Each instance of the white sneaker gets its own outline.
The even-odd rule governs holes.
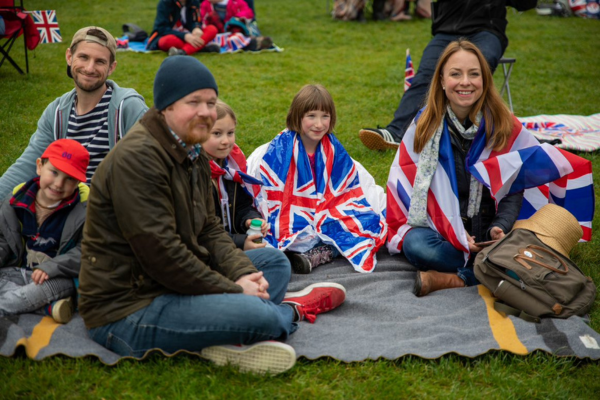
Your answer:
[[[363,144],[368,148],[372,150],[395,150],[398,148],[399,144],[391,133],[386,129],[377,127],[379,128],[364,128],[359,131],[359,137]]]
[[[229,364],[239,367],[240,372],[252,372],[262,374],[266,373],[277,374],[284,372],[290,369],[295,365],[296,359],[296,354],[294,349],[289,345],[275,341],[264,341],[249,345],[225,345],[208,347],[201,350],[201,355],[218,365],[225,365]]]

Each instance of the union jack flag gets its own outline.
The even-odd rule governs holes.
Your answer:
[[[251,39],[250,37],[247,37],[240,33],[224,32],[226,33],[220,33],[209,43],[211,44],[215,43],[219,45],[221,49],[220,52],[223,53],[231,53],[241,51],[250,43]]]
[[[55,43],[62,42],[62,36],[61,38],[59,27],[55,10],[43,10],[41,11],[30,11],[32,18],[41,38],[41,43]]]
[[[405,78],[404,81],[404,90],[405,92],[411,87],[413,78],[414,78],[414,70],[412,60],[411,58],[409,49],[407,49],[406,52]]]
[[[246,173],[247,169],[246,160],[245,156],[240,148],[235,143],[229,155],[223,161],[221,166],[217,164],[214,160],[210,160],[211,177],[217,181],[219,196],[221,202],[222,212],[224,217],[223,222],[227,229],[232,233],[231,220],[229,213],[229,201],[227,191],[223,179],[231,180],[240,184],[246,193],[252,197],[257,205],[260,198],[260,188],[262,182]]]
[[[286,129],[271,142],[260,164],[260,174],[263,182],[262,191],[267,205],[270,230],[266,238],[269,244],[282,250],[289,248],[302,252],[311,249],[320,241],[335,247],[346,257],[358,272],[372,272],[376,264],[375,252],[386,242],[387,226],[384,216],[374,210],[367,200],[361,186],[357,166],[333,134],[326,135],[320,142],[315,153],[315,176],[314,180],[309,159],[301,140],[295,132]]]
[[[594,194],[591,162],[575,155],[547,144],[541,144],[529,133],[515,117],[512,134],[507,145],[502,151],[494,151],[486,147],[485,121],[483,119],[466,159],[466,165],[472,175],[489,189],[497,204],[507,195],[524,190],[524,199],[519,219],[526,219],[545,204],[553,203],[565,208],[576,217],[583,229],[583,241],[591,240],[591,225],[594,213]],[[469,252],[466,233],[460,215],[456,182],[449,177],[455,176],[454,164],[448,128],[445,122],[440,144],[440,156],[427,198],[428,226],[438,232],[456,248],[464,252],[467,261]],[[408,214],[419,158],[413,149],[416,122],[412,122],[400,145],[390,171],[387,188],[387,217],[390,233],[387,247],[391,253],[400,253],[405,235],[411,228],[407,223]]]

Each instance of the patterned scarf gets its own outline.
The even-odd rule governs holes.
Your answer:
[[[437,167],[439,155],[439,145],[444,126],[444,118],[442,120],[431,139],[427,142],[420,155],[414,186],[414,191],[411,198],[411,204],[408,217],[408,225],[415,227],[427,227],[427,197],[432,180]],[[478,213],[481,201],[482,193],[482,185],[471,175],[470,185],[468,209],[467,217],[471,218]],[[473,140],[478,129],[482,115],[481,112],[477,114],[474,124],[467,129],[460,123],[449,105],[447,107],[447,114],[461,136],[465,139],[469,140]]]

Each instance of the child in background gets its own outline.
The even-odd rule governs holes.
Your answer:
[[[254,18],[254,14],[252,10],[244,0],[204,0],[201,5],[201,16],[203,29],[208,26],[215,26],[219,34],[225,32],[225,26],[231,18],[238,18],[250,21]]]
[[[148,41],[147,50],[160,50],[168,52],[169,56],[176,55],[191,55],[205,48],[208,43],[214,39],[217,33],[216,27],[212,26],[202,27],[199,10],[200,6],[200,0],[159,0],[153,31]]]
[[[246,174],[246,159],[242,151],[235,143],[235,133],[237,122],[235,114],[231,107],[218,99],[216,107],[217,111],[217,119],[211,131],[209,139],[202,146],[211,160],[210,164],[213,184],[213,194],[217,212],[223,222],[226,231],[230,233],[237,247],[243,250],[249,250],[265,247],[266,243],[260,239],[267,233],[267,224],[253,205],[254,200],[252,194],[258,188],[261,182]],[[261,234],[247,236],[246,232],[254,219],[260,221]]]
[[[38,177],[16,187],[13,196],[0,203],[0,316],[34,312],[51,316],[56,322],[65,323],[71,319],[74,308],[72,297],[75,293],[74,278],[78,277],[80,267],[82,232],[86,210],[84,205],[89,189],[82,182],[86,182],[86,172],[89,161],[89,153],[80,143],[70,139],[59,139],[51,144],[36,162]]]
[[[294,98],[287,116],[287,128],[269,143],[258,148],[248,159],[250,174],[261,178],[263,183],[261,211],[267,216],[270,227],[266,240],[273,246],[286,251],[295,273],[308,273],[317,266],[327,263],[340,254],[347,258],[358,272],[371,272],[376,264],[375,252],[385,243],[387,227],[383,213],[385,206],[385,197],[382,188],[377,186],[371,175],[357,162],[352,159],[332,132],[336,122],[335,106],[329,93],[322,85],[305,85]]]

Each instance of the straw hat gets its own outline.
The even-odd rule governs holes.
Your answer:
[[[518,221],[514,224],[513,229],[525,229],[534,232],[540,241],[569,258],[569,253],[577,243],[583,236],[583,231],[577,219],[568,211],[562,207],[552,204],[547,204],[541,208],[527,220],[522,220]]]

